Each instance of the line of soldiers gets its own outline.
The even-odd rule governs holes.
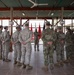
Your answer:
[[[68,63],[71,58],[71,57],[73,54],[72,55],[73,49],[73,40],[74,40],[73,36],[74,36],[70,28],[66,28],[67,30],[66,34],[64,33],[63,32],[63,27],[62,26],[58,26],[56,30],[53,30],[51,27],[51,26],[50,22],[47,21],[45,26],[45,30],[43,30],[42,34],[43,46],[44,60],[44,67],[42,68],[44,71],[48,71],[49,69],[49,65],[51,70],[55,67],[53,66],[57,66],[60,67],[64,65],[64,63]],[[57,63],[55,64],[53,59],[53,55],[55,50],[56,50],[56,55]],[[64,50],[66,50],[66,54],[67,60],[65,60],[64,55]]]
[[[33,68],[34,67],[30,66],[31,54],[32,50],[31,43],[32,35],[33,35],[32,31],[29,30],[29,24],[27,23],[25,23],[25,26],[23,30],[22,31],[20,26],[18,26],[16,27],[16,31],[13,33],[12,38],[13,49],[14,47],[13,51],[14,49],[14,64],[18,65],[16,66],[21,66],[21,68],[26,68],[26,70],[29,70]]]
[[[8,55],[10,51],[9,52],[10,48],[10,40],[12,42],[12,46],[14,47],[12,47],[14,51],[14,64],[18,65],[16,66],[21,66],[21,68],[26,68],[26,70],[32,69],[32,66],[30,66],[30,62],[32,49],[31,44],[31,39],[33,34],[32,31],[29,30],[29,23],[26,23],[23,30],[22,31],[20,26],[18,26],[17,25],[16,30],[11,37],[10,37],[9,33],[8,28],[7,26],[4,27],[4,31],[2,33],[3,26],[0,26],[0,59],[1,59],[6,62],[7,62],[11,61],[8,59]]]
[[[4,26],[4,31],[2,32],[3,27],[1,25],[0,28],[0,59],[3,59],[3,61],[11,61],[8,59],[8,55],[10,47],[9,44],[10,46],[10,39],[12,42],[14,53],[14,64],[19,65],[17,66],[21,66],[21,68],[31,69],[34,67],[30,66],[31,56],[32,49],[31,44],[33,32],[29,30],[29,23],[25,23],[25,26],[23,30],[22,31],[20,26],[18,26],[17,25],[16,30],[13,34],[11,38],[10,37],[8,30],[8,29],[7,25],[5,28]],[[44,67],[42,69],[46,71],[48,71],[50,65],[50,69],[53,69],[54,67],[54,62],[53,58],[54,50],[56,50],[57,60],[57,64],[55,64],[59,66],[63,65],[64,59],[64,47],[65,45],[67,55],[67,59],[69,60],[72,52],[73,45],[72,41],[73,39],[74,38],[70,36],[74,36],[73,35],[69,28],[66,29],[68,30],[66,34],[64,32],[63,34],[62,26],[59,26],[57,29],[57,31],[55,31],[51,28],[49,27],[51,26],[50,22],[47,21],[45,27],[47,29],[43,30],[42,35],[43,45],[44,61]],[[38,48],[38,52],[39,50],[39,45],[37,46]],[[34,46],[34,47],[36,51],[36,46]],[[37,36],[38,34],[36,30]],[[38,41],[40,40],[36,41],[36,42],[40,42]]]

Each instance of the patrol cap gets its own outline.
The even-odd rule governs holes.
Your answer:
[[[4,26],[4,29],[7,29],[8,27],[9,26]]]
[[[1,28],[4,26],[0,25],[0,29]]]
[[[49,21],[46,21],[46,26],[50,26],[51,25]]]
[[[58,26],[57,29],[62,29],[62,26]]]
[[[19,24],[17,27],[16,25],[16,29],[21,28],[21,26]]]

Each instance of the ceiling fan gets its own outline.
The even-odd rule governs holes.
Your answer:
[[[36,3],[36,1],[34,2],[31,0],[27,0],[33,4],[34,5],[30,8],[32,8],[37,6],[48,5],[48,3],[44,3],[40,4]]]

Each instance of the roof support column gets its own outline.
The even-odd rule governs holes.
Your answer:
[[[52,26],[54,26],[54,18],[52,18]],[[54,28],[53,27],[53,29],[54,29]]]
[[[11,28],[11,35],[12,37],[13,29],[13,8],[11,6],[10,11],[10,16]]]
[[[3,27],[3,20],[1,18],[1,24]]]
[[[54,25],[54,18],[52,18],[52,25]]]
[[[20,17],[20,25],[22,25],[22,19]]]
[[[71,19],[71,28],[73,28],[73,19]]]
[[[63,15],[64,7],[62,7],[61,10],[61,18],[63,21]]]
[[[61,22],[60,23],[63,28],[62,30],[64,30],[63,24],[64,25],[63,15],[64,7],[62,7],[61,10]]]

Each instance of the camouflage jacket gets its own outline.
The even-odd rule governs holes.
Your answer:
[[[39,38],[39,33],[38,32],[34,32],[34,40],[38,40],[37,41],[39,40],[38,36]]]
[[[21,42],[25,42],[26,44],[31,42],[32,36],[33,35],[32,31],[31,31],[27,28],[26,28],[22,30],[21,31],[19,35],[19,41]]]
[[[42,39],[45,46],[48,44],[46,43],[52,41],[53,43],[54,44],[56,40],[57,37],[54,31],[55,30],[53,30],[49,28],[45,29],[42,33]]]
[[[60,43],[64,44],[65,42],[65,34],[62,32],[57,32],[57,43],[59,43],[62,44]],[[62,40],[63,42],[64,43],[61,42]]]
[[[65,38],[66,45],[69,45],[73,44],[72,38],[72,34],[69,33],[71,32],[67,32]]]

